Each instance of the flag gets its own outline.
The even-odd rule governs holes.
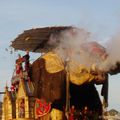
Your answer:
[[[36,98],[35,105],[35,110],[36,118],[41,117],[45,115],[50,112],[51,108],[51,104],[46,102],[44,99],[40,99]]]

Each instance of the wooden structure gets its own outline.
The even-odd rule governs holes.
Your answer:
[[[34,102],[33,91],[32,91],[28,82],[21,80],[19,84],[18,92],[16,98],[16,119],[23,118],[23,120],[25,119],[29,120],[33,120],[35,118],[34,109]]]
[[[50,44],[51,37],[53,36],[56,38],[63,32],[67,30],[70,30],[70,32],[74,33],[74,27],[68,26],[62,26],[60,27],[50,27],[27,30],[22,34],[21,34],[13,41],[11,46],[17,50],[21,50],[25,51],[27,50],[33,52],[45,52],[46,54],[40,57],[40,58],[33,62],[31,66],[30,71],[31,82],[26,81],[21,79],[19,82],[19,85],[17,93],[15,97],[11,97],[11,92],[9,92],[6,88],[5,93],[3,107],[4,105],[4,116],[5,120],[13,119],[18,120],[33,120],[37,119],[36,117],[35,110],[35,98],[44,99],[48,102],[51,103],[51,110],[47,115],[40,117],[38,117],[38,119],[42,119],[49,120],[49,119],[56,120],[64,120],[65,118],[65,107],[67,103],[66,102],[66,93],[69,92],[68,98],[70,101],[70,107],[74,106],[78,110],[82,110],[87,106],[90,111],[94,111],[98,113],[96,114],[102,115],[102,104],[99,97],[98,93],[94,85],[95,84],[103,84],[104,87],[103,92],[103,96],[105,93],[107,97],[108,93],[106,92],[108,89],[107,73],[102,73],[103,79],[99,80],[97,75],[100,73],[94,74],[92,74],[91,71],[86,68],[81,66],[82,65],[76,65],[74,71],[72,70],[74,69],[69,69],[69,75],[67,70],[66,69],[65,63],[66,61],[61,60],[61,58],[54,53],[49,51],[53,50],[60,43],[59,39],[56,40],[58,41],[53,41],[54,44]],[[66,79],[69,78],[69,89],[70,90],[66,91]],[[20,113],[21,107],[23,112],[24,113]],[[10,115],[8,115],[7,110],[9,111]],[[70,61],[72,65],[74,63]],[[7,104],[10,107],[6,107]]]
[[[12,119],[17,120],[34,120],[35,117],[34,114],[35,116],[34,111],[34,99],[33,94],[34,93],[30,92],[31,91],[29,87],[28,89],[29,86],[27,82],[26,84],[26,82],[21,80],[19,84],[18,92],[16,95],[14,92],[8,91],[8,87],[6,87],[5,92],[5,94],[3,100],[3,112],[2,119],[5,120],[14,120]],[[28,90],[29,89],[29,92]]]
[[[5,120],[10,120],[15,118],[16,117],[16,113],[15,110],[16,109],[15,105],[16,107],[15,103],[15,99],[13,95],[9,90],[8,92],[8,88],[6,85],[5,92],[3,100],[3,107],[2,105],[3,112],[2,119]]]
[[[73,28],[69,26],[60,26],[58,27],[50,27],[40,28],[32,29],[24,31],[24,33],[20,34],[13,42],[12,40],[12,44],[11,46],[17,50],[21,50],[26,51],[26,50],[34,52],[42,52],[49,51],[55,47],[56,47],[56,43],[55,45],[49,44],[50,39],[51,35],[55,35],[54,36],[58,35],[62,32],[66,30]],[[59,41],[60,40],[56,41],[59,42]]]

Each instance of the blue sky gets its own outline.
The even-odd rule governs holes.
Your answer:
[[[32,28],[48,26],[72,25],[76,26],[81,27],[89,31],[94,35],[96,39],[101,40],[104,42],[105,40],[112,37],[120,28],[120,0],[58,0],[14,0],[10,1],[6,0],[0,0],[0,54],[0,91],[4,90],[4,87],[6,83],[6,80],[8,84],[11,82],[9,82],[13,73],[14,65],[14,61],[18,53],[15,53],[11,55],[9,52],[5,51],[5,48],[9,48],[11,41],[15,39],[18,35],[19,34],[23,32],[24,30]],[[110,87],[109,92],[110,90],[109,101],[109,108],[113,108],[113,107],[119,110],[120,110],[120,98],[119,94],[120,92],[120,76],[118,73],[118,75],[110,77]]]

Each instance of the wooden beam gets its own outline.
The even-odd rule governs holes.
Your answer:
[[[5,94],[5,92],[0,92],[0,94]]]

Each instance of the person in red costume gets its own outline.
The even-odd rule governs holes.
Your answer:
[[[73,104],[70,110],[70,113],[69,120],[74,120],[75,107]]]
[[[16,74],[21,74],[23,72],[23,68],[22,65],[23,59],[19,53],[18,58],[16,61]]]

